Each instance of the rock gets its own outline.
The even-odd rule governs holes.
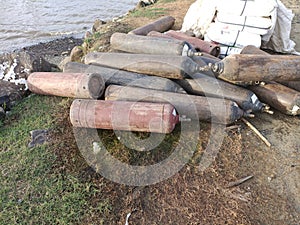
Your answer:
[[[82,49],[83,48],[79,46],[75,46],[72,50],[70,56],[70,58],[72,62],[81,62],[82,56],[83,58],[84,53]]]
[[[90,31],[86,31],[84,38],[85,39],[91,38],[92,37],[92,33]]]
[[[5,119],[6,115],[5,111],[1,106],[0,109],[0,121],[3,121]]]
[[[26,91],[21,89],[20,86],[17,85],[8,81],[0,80],[0,95],[2,99],[1,101],[0,99],[1,106],[2,106],[6,105],[5,110],[7,106],[8,110],[16,101],[21,99],[26,93]]]
[[[153,4],[157,2],[157,0],[140,0],[137,5],[137,7],[145,7],[149,5]]]
[[[33,72],[51,71],[51,64],[45,60],[41,57],[32,53],[25,51],[18,51],[20,52],[6,53],[0,56],[0,80],[8,81],[17,85],[18,85],[21,90],[27,90],[26,80],[29,74]]]
[[[30,131],[31,137],[31,141],[28,145],[29,148],[32,148],[45,143],[48,141],[48,130],[32,130],[34,131]]]
[[[67,63],[71,62],[71,57],[67,56],[69,57],[65,57],[59,64],[58,67],[62,72],[64,68]]]
[[[106,24],[106,22],[102,20],[98,19],[97,20],[96,19],[92,28],[92,32],[95,33],[99,31],[101,29],[102,25]]]

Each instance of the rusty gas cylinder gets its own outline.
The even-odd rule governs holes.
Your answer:
[[[300,81],[288,81],[284,82],[281,82],[282,84],[290,88],[300,92]]]
[[[269,111],[270,107],[260,101],[256,95],[251,91],[242,87],[237,86],[204,74],[197,73],[193,75],[194,79],[188,79],[178,80],[177,82],[187,93],[192,94],[206,96],[210,97],[223,98],[231,100],[237,103],[244,111],[251,112],[268,112],[273,113]]]
[[[196,37],[192,37],[185,34],[184,33],[172,30],[167,31],[165,34],[179,40],[185,41],[192,45],[193,47],[196,51],[205,52],[216,57],[218,57],[220,54],[220,45],[210,42],[204,41]]]
[[[290,115],[299,115],[300,99],[300,92],[297,91],[282,84],[275,82],[267,82],[257,86],[249,86],[248,88],[254,92],[261,99],[267,103],[274,108],[285,114]],[[252,54],[269,55],[268,53],[254,46],[249,45],[243,48],[241,54]],[[296,83],[300,83],[299,81],[293,81]]]
[[[294,115],[292,116],[300,115],[300,92],[297,91],[289,88],[282,85],[279,86],[277,83],[270,82],[265,84],[263,83],[257,86],[249,86],[249,89],[253,91],[260,99],[267,102],[274,108],[275,108],[281,112],[288,115]]]
[[[193,51],[189,56],[193,58],[198,56],[203,57],[206,62],[206,58],[210,62],[216,62],[215,60],[219,61],[222,60],[218,58],[213,55],[203,51],[198,51],[200,50],[199,48],[195,49],[193,45],[190,42],[189,44],[193,47]],[[164,33],[161,33],[156,31],[152,31],[148,33],[147,36],[163,38],[174,39],[176,40],[177,39]],[[208,59],[213,59],[211,60]]]
[[[179,117],[174,107],[169,104],[153,103],[137,102],[115,101],[92,100],[82,99],[77,99],[73,101],[70,110],[70,119],[73,126],[78,127],[102,129],[108,129],[130,131],[132,131],[162,133],[171,133],[179,121]]]
[[[143,54],[164,55],[172,55],[187,56],[191,56],[195,54],[195,50],[192,47],[188,42],[171,39],[155,37],[129,34],[121,33],[115,33],[111,36],[110,43],[112,48],[121,51],[131,53]]]
[[[149,32],[154,31],[163,32],[168,30],[173,27],[173,26],[175,23],[175,18],[171,16],[166,16],[158,19],[153,22],[152,22],[141,27],[135,29],[129,32],[129,34],[142,35],[147,35]]]
[[[70,73],[76,72],[85,73],[96,73],[100,75],[105,82],[106,87],[111,84],[140,87],[145,88],[159,90],[172,92],[185,93],[185,91],[177,84],[173,81],[162,77],[152,76],[148,76],[144,74],[135,73],[106,67],[94,65],[87,65],[82,63],[72,62],[68,62],[64,67],[63,71]]]
[[[196,73],[200,67],[190,57],[184,56],[173,56],[155,55],[141,54],[119,53],[111,53],[91,52],[86,55],[85,60],[85,64],[92,64],[124,70],[139,73],[158,76],[167,78],[176,79],[183,79],[186,75],[190,75]]]
[[[222,60],[212,65],[212,70],[217,74],[218,78],[234,83],[238,83],[258,81],[274,81],[278,82],[285,81],[300,80],[300,57],[291,55],[265,55],[243,54],[233,54],[226,57]]]
[[[38,94],[47,95],[52,95],[64,97],[83,98],[89,98],[96,99],[101,97],[104,92],[105,86],[105,82],[99,74],[93,73],[73,73],[51,72],[35,72],[30,74],[27,81],[29,90],[34,93]]]
[[[173,105],[176,109],[180,116],[182,116],[192,120],[198,120],[216,123],[225,124],[230,124],[238,120],[244,116],[249,116],[244,111],[240,109],[236,103],[230,100],[213,98],[191,95],[167,92],[126,86],[126,87],[114,85],[110,85],[106,90],[105,95],[105,100],[132,101],[152,102],[161,103],[169,103]]]

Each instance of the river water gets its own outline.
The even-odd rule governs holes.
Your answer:
[[[86,30],[90,29],[96,19],[109,20],[113,18],[124,14],[129,10],[134,8],[138,1],[139,0],[71,0],[0,0],[1,5],[0,22],[0,53],[7,52],[44,41],[48,41],[63,36],[67,36],[82,37]]]

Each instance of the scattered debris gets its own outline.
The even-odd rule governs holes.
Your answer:
[[[48,141],[48,130],[32,130],[34,131],[30,131],[31,138],[31,142],[28,145],[29,148],[32,148],[45,143]]]
[[[242,120],[247,126],[251,128],[251,130],[253,130],[258,137],[269,147],[271,147],[271,143],[255,128],[251,123],[244,118],[242,118]]]
[[[235,187],[240,185],[253,178],[255,176],[251,175],[246,177],[245,177],[238,180],[239,181],[230,182],[227,186],[227,188]]]

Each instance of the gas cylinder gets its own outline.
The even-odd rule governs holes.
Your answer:
[[[196,52],[200,52],[205,53],[212,56],[217,57],[220,55],[220,46],[216,44],[210,42],[204,41],[198,38],[189,36],[181,32],[173,31],[174,30],[170,30],[164,33],[161,33],[154,31],[149,32],[147,35],[148,36],[163,38],[170,38],[174,39],[188,42],[193,48]]]
[[[274,108],[275,108],[281,112],[288,115],[294,115],[292,116],[300,115],[300,92],[297,91],[289,88],[282,85],[279,86],[277,83],[270,82],[265,84],[263,83],[257,86],[249,86],[249,89],[253,91],[260,99],[267,102]]]
[[[125,52],[141,54],[167,55],[191,56],[195,54],[195,50],[192,47],[188,42],[171,39],[156,37],[136,35],[131,34],[119,33],[114,33],[111,37],[110,42],[112,49],[119,50]]]
[[[182,79],[188,75],[198,72],[198,69],[202,69],[189,57],[185,56],[173,56],[155,55],[141,54],[119,53],[111,53],[91,52],[86,55],[85,60],[85,64],[92,64],[124,70],[128,71],[157,76],[174,79]],[[209,69],[207,65],[207,69]]]
[[[258,98],[253,92],[242,87],[237,86],[215,78],[199,73],[193,75],[194,79],[188,79],[178,80],[177,82],[187,93],[192,94],[206,96],[210,97],[223,98],[231,100],[237,103],[244,111],[251,112],[271,112],[269,106],[261,102]]]
[[[244,111],[240,109],[236,103],[230,100],[213,98],[191,95],[167,92],[140,88],[134,87],[124,87],[115,85],[111,85],[106,88],[105,99],[108,100],[152,102],[165,103],[167,102],[173,105],[176,109],[180,116],[184,116],[192,120],[199,120],[223,124],[229,124],[234,122],[239,119],[243,116],[247,116]]]
[[[274,108],[285,114],[290,115],[299,115],[300,99],[300,92],[297,91],[279,83],[275,82],[267,82],[257,86],[249,86],[249,89],[253,91],[258,97],[267,103]],[[242,54],[252,54],[269,55],[267,52],[263,51],[258,48],[254,46],[247,46],[242,49]],[[293,82],[299,83],[297,80]]]
[[[51,72],[35,72],[30,74],[27,81],[28,87],[30,91],[37,94],[48,95],[52,95],[64,97],[83,98],[89,98],[96,99],[101,97],[104,91],[105,87],[105,82],[99,74],[95,73],[73,73]]]
[[[282,84],[288,87],[297,91],[300,91],[300,81],[288,81],[286,82],[281,82]]]
[[[220,46],[217,44],[211,43],[213,42],[204,41],[196,37],[192,37],[185,34],[181,32],[179,32],[172,30],[170,30],[165,33],[165,34],[179,40],[185,41],[192,45],[193,47],[196,51],[205,52],[216,57],[218,57],[220,54]]]
[[[69,62],[64,66],[63,71],[67,73],[72,73],[76,72],[83,73],[96,73],[100,75],[105,82],[106,87],[111,84],[121,85],[126,86],[133,86],[145,88],[165,91],[182,93],[186,93],[179,85],[172,81],[168,79],[160,77],[152,76],[125,71],[94,65],[88,65],[81,63],[73,62]]]
[[[129,34],[142,35],[146,35],[150,32],[153,31],[164,32],[170,29],[175,23],[175,18],[171,16],[166,16],[161,18],[143,26],[135,29],[129,32]]]
[[[70,118],[71,122],[74,127],[79,127],[103,129],[109,129],[131,131],[163,133],[171,133],[179,121],[179,117],[174,107],[170,104],[137,102],[115,101],[92,100],[82,99],[77,99],[73,101],[70,110]]]
[[[222,60],[212,65],[213,72],[217,73],[218,78],[234,83],[239,82],[264,81],[275,81],[279,82],[283,81],[300,80],[300,57],[291,55],[262,55],[240,54],[233,54],[226,57]]]

